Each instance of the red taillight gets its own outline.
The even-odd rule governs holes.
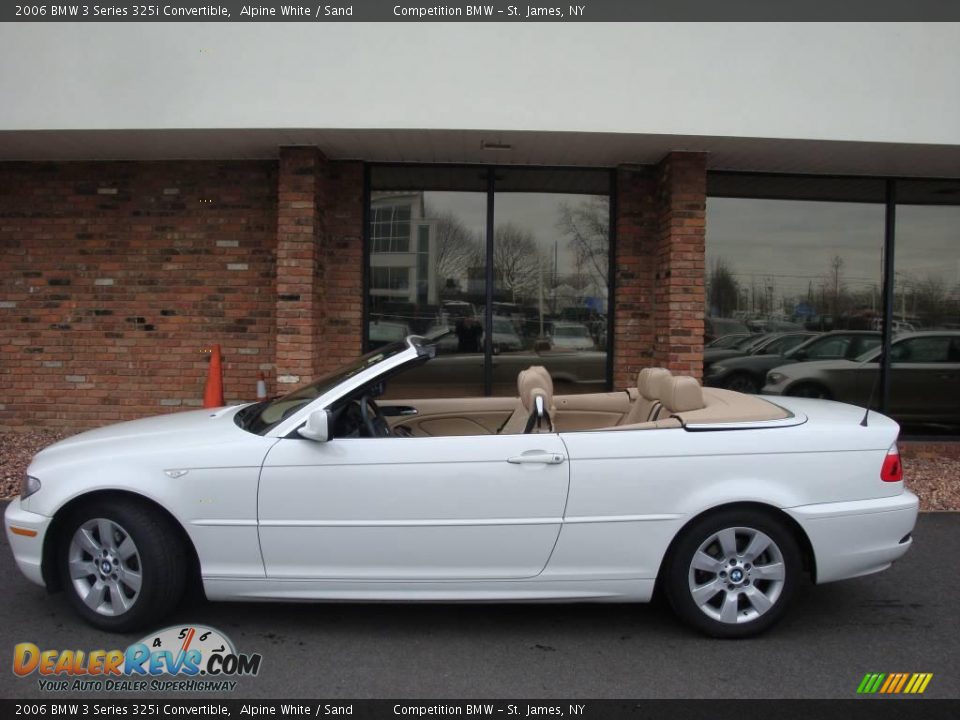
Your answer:
[[[901,482],[903,479],[903,469],[898,448],[896,444],[891,446],[886,455],[881,469],[880,476],[881,480],[885,482]]]

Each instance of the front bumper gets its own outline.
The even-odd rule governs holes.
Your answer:
[[[912,543],[911,534],[915,526],[919,505],[918,497],[905,490],[901,495],[876,499],[802,506],[785,509],[802,527],[810,540],[815,556],[817,584],[856,577],[884,570],[906,553]]]
[[[6,535],[17,564],[22,573],[31,581],[42,586],[45,585],[42,572],[42,562],[44,539],[52,518],[27,511],[21,507],[21,498],[17,497],[9,503],[5,513],[5,521]]]

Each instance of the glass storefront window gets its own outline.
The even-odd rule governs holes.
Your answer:
[[[893,329],[897,336],[891,349],[890,391],[888,412],[902,424],[905,434],[960,434],[960,181],[946,182],[902,181],[897,183],[896,232],[894,260]]]
[[[367,350],[411,333],[426,334],[449,331],[438,343],[439,357],[420,373],[415,369],[392,380],[388,387],[388,398],[412,398],[493,395],[516,396],[517,374],[531,365],[545,365],[552,374],[558,394],[605,391],[608,386],[607,353],[608,342],[610,173],[606,171],[448,167],[379,166],[372,168],[369,206]],[[486,266],[489,241],[493,259],[492,273]],[[488,206],[491,202],[494,221],[488,228]]]
[[[557,394],[605,391],[607,380],[607,340],[609,248],[609,199],[605,196],[551,193],[497,192],[495,202],[494,263],[494,342],[498,357],[494,365],[494,395],[515,393],[516,371],[535,364],[544,365],[551,373]]]
[[[885,185],[881,180],[795,178],[717,174],[709,179],[707,209],[705,343],[717,340],[727,335],[809,333],[803,344],[784,350],[773,344],[720,343],[704,350],[704,384],[712,386],[742,390],[826,397],[866,406],[879,365],[862,365],[855,374],[864,374],[863,382],[846,382],[844,374],[825,367],[824,363],[837,363],[837,370],[881,342],[883,325],[883,288]],[[781,384],[769,384],[768,373],[783,366],[792,368]]]

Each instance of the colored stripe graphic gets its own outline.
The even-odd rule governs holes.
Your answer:
[[[933,673],[866,673],[857,688],[857,694],[923,694],[933,677]]]

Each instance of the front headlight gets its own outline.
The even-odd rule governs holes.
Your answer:
[[[784,374],[776,372],[772,372],[767,374],[767,384],[772,385],[776,385],[781,383],[785,381],[786,377]]]
[[[40,480],[37,478],[24,473],[21,481],[20,490],[20,495],[21,499],[25,499],[40,490],[41,486]]]

